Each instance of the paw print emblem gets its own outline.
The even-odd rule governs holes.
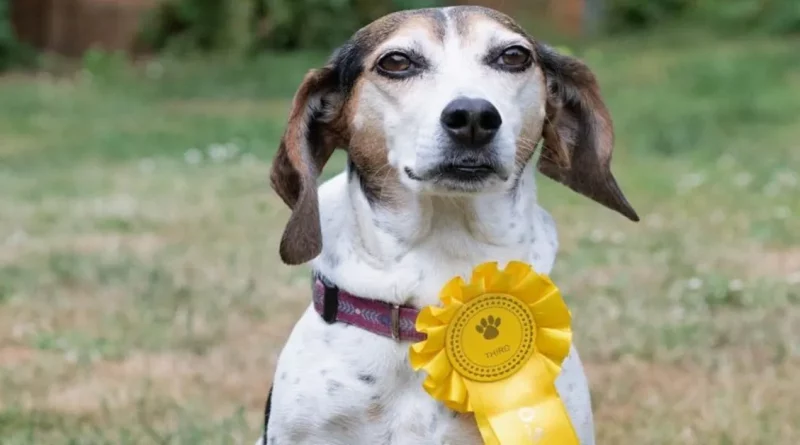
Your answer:
[[[496,318],[490,315],[486,318],[482,318],[479,324],[476,325],[476,330],[483,335],[484,339],[489,340],[496,338],[499,334],[498,328],[501,323],[501,319],[498,317]]]

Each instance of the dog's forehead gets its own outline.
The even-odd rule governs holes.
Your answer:
[[[448,36],[455,38],[466,43],[479,43],[489,40],[508,39],[514,37],[528,38],[526,33],[513,19],[497,11],[488,8],[473,6],[461,6],[460,7],[432,8],[398,12],[390,14],[369,24],[358,33],[357,40],[373,49],[395,41],[444,43]]]
[[[452,20],[459,36],[466,38],[480,34],[489,32],[500,35],[509,35],[527,37],[527,33],[510,17],[495,10],[477,6],[459,7],[449,8],[448,15]]]
[[[416,34],[420,35],[427,34],[430,38],[441,39],[445,37],[448,19],[444,9],[436,8],[424,9],[396,12],[385,16],[372,22],[358,33],[357,39],[374,46],[378,45],[399,34]]]

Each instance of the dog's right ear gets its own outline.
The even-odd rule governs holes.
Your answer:
[[[279,250],[282,261],[290,265],[298,265],[314,259],[322,250],[322,239],[317,192],[317,178],[336,147],[341,144],[340,132],[335,129],[342,105],[342,98],[338,91],[339,81],[336,69],[331,65],[311,71],[305,76],[294,97],[286,128],[277,153],[273,161],[270,177],[272,187],[292,211],[281,240]]]
[[[610,114],[601,96],[596,77],[584,63],[575,58],[560,54],[548,46],[540,43],[537,47],[537,58],[545,75],[548,94],[546,106],[547,118],[544,129],[544,145],[538,168],[545,175],[604,206],[620,213],[633,221],[639,221],[639,217],[624,195],[612,173],[610,167],[614,143],[614,130]]]

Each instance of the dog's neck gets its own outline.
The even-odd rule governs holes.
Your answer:
[[[356,295],[398,304],[421,306],[436,303],[439,289],[454,276],[459,275],[468,279],[472,267],[486,261],[498,261],[501,267],[510,260],[521,260],[531,264],[542,273],[550,273],[557,248],[555,228],[549,215],[537,205],[534,174],[530,165],[523,171],[514,191],[468,197],[418,196],[406,191],[395,195],[391,206],[368,201],[357,179],[342,174],[320,187],[321,216],[323,233],[323,252],[313,263],[314,268],[344,289]]]

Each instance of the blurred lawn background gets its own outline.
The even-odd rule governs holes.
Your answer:
[[[306,269],[280,265],[276,247],[288,213],[265,180],[296,87],[305,71],[324,62],[329,50],[365,21],[392,9],[430,5],[436,1],[375,2],[344,0],[225,2],[204,0],[154,1],[137,32],[135,53],[90,49],[50,51],[15,39],[13,3],[0,0],[0,143],[0,444],[252,444],[261,428],[261,413],[278,351],[309,298]],[[577,10],[547,8],[546,2],[523,4],[513,11],[535,33],[567,46],[596,71],[617,127],[614,171],[644,221],[635,225],[542,177],[539,196],[558,222],[562,247],[553,273],[574,312],[576,337],[592,384],[599,444],[800,444],[800,57],[800,3],[793,0],[767,2],[736,0],[585,0]],[[341,154],[326,169],[326,178],[342,169]],[[511,2],[483,2],[509,7]]]

